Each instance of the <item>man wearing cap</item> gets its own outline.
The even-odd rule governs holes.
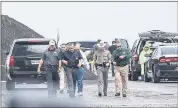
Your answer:
[[[97,80],[98,92],[98,96],[102,97],[100,96],[102,96],[102,91],[104,94],[104,96],[107,96],[108,79],[108,73],[110,65],[111,55],[108,49],[107,51],[105,48],[105,45],[103,41],[100,41],[99,45],[97,46],[99,46],[99,50],[94,53],[94,57],[93,59],[96,64],[97,76]]]
[[[53,40],[52,39],[49,43],[49,48],[47,50],[46,49],[42,55],[38,68],[38,73],[41,73],[41,69],[40,71],[42,65],[44,64],[44,65],[46,69],[47,84],[48,90],[48,96],[49,98],[54,97],[56,97],[57,90],[59,89],[59,79],[58,72],[62,71],[61,70],[61,52],[55,47],[56,45],[55,41]]]
[[[81,53],[79,51],[75,50],[74,44],[73,43],[69,43],[68,46],[69,50],[68,50],[63,53],[62,62],[63,63],[64,63],[66,67],[65,71],[66,71],[67,80],[69,92],[69,97],[74,98],[75,96],[76,85],[77,79],[77,74],[78,70],[81,66],[81,61],[79,60],[83,59]]]
[[[128,78],[129,66],[128,68],[129,61],[131,57],[131,53],[128,49],[122,48],[122,44],[120,40],[119,39],[116,44],[118,48],[113,52],[112,57],[113,64],[115,65],[115,80],[116,92],[115,96],[120,96],[121,92],[122,92],[123,97],[126,97],[127,89]]]

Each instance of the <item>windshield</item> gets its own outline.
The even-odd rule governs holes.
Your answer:
[[[15,44],[14,49],[12,55],[15,56],[34,56],[32,55],[37,56],[41,56],[41,55],[49,46],[49,44],[47,43],[34,43],[32,44]]]
[[[162,47],[161,51],[162,49],[162,54],[165,55],[178,54],[178,47]]]

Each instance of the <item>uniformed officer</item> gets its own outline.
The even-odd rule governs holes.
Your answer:
[[[100,41],[99,46],[99,50],[94,53],[94,58],[93,58],[96,64],[97,72],[97,80],[98,92],[98,96],[102,96],[102,91],[104,94],[104,96],[107,96],[108,79],[108,73],[110,65],[111,55],[108,49],[107,51],[105,48],[104,42],[102,41]]]
[[[122,48],[122,45],[120,40],[118,40],[116,44],[118,48],[113,52],[112,57],[113,63],[115,66],[115,80],[116,92],[115,96],[120,96],[122,90],[122,93],[123,97],[126,97],[127,89],[128,78],[129,66],[128,68],[129,61],[131,57],[131,54],[129,50],[127,49]]]
[[[69,43],[68,45],[69,49],[70,50],[68,50],[63,53],[62,62],[63,63],[66,65],[66,70],[65,68],[67,79],[69,91],[69,97],[73,98],[74,97],[75,97],[76,84],[77,80],[77,74],[78,70],[81,66],[81,64],[80,60],[83,59],[80,52],[75,50],[74,49],[74,45],[73,43]]]
[[[44,65],[46,69],[47,84],[48,88],[48,97],[56,97],[56,94],[59,87],[59,79],[58,72],[62,71],[61,70],[61,59],[60,55],[61,56],[60,52],[55,46],[55,41],[51,40],[49,43],[50,46],[49,47],[42,55],[38,68],[37,72],[38,71],[40,73],[41,73],[41,69],[40,71],[42,65],[44,64]]]

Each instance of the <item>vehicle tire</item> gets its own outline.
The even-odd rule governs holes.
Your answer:
[[[6,85],[7,90],[14,90],[15,88],[15,82],[12,80],[7,80]]]
[[[144,81],[146,82],[150,82],[150,77],[149,79],[146,72],[144,75]]]
[[[156,66],[153,66],[153,78],[152,79],[153,83],[159,83],[160,81],[160,77],[159,79],[156,75],[157,69],[156,71]]]
[[[137,72],[131,71],[131,80],[133,81],[137,81],[138,79],[138,77]]]

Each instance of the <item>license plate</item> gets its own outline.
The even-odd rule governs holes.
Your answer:
[[[40,60],[31,60],[31,64],[39,64]]]
[[[178,65],[178,62],[170,62],[170,65]]]

